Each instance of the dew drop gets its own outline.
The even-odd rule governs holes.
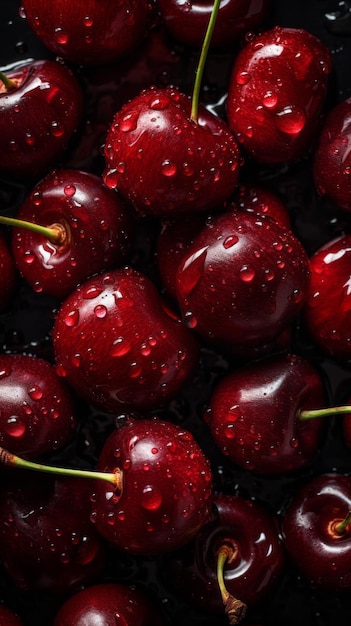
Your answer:
[[[241,71],[236,74],[236,80],[237,84],[241,85],[245,85],[251,80],[251,76],[249,72],[243,71]]]
[[[73,197],[76,192],[76,188],[73,184],[69,184],[64,187],[64,194],[68,197]]]
[[[277,103],[278,99],[276,94],[272,91],[268,91],[263,97],[263,104],[265,107],[270,109],[275,107]]]
[[[239,240],[239,238],[235,235],[231,235],[227,237],[226,237],[223,243],[223,247],[226,249],[228,249],[235,245]]]
[[[74,327],[78,324],[79,320],[79,312],[76,308],[65,315],[64,320],[64,322],[67,327]]]
[[[278,129],[286,134],[296,135],[301,132],[305,125],[306,121],[306,117],[304,111],[300,108],[296,106],[292,105],[291,106],[287,106],[281,111],[277,113],[276,120],[276,125]]]
[[[6,425],[6,431],[8,435],[15,438],[19,438],[23,437],[26,431],[26,424],[17,416],[12,416],[8,418]]]
[[[175,164],[170,161],[170,160],[167,159],[162,162],[161,167],[161,171],[164,176],[168,177],[172,177],[176,174],[177,170],[177,168]]]
[[[63,45],[67,44],[68,40],[68,35],[62,28],[58,27],[54,29],[54,38],[57,44]]]
[[[139,112],[133,112],[126,114],[121,121],[119,125],[120,130],[123,132],[130,132],[136,129],[137,127],[138,120],[139,116]]]
[[[64,133],[64,125],[59,122],[54,120],[54,121],[51,122],[51,134],[55,137],[62,137]]]
[[[42,389],[37,385],[35,385],[29,389],[28,393],[31,398],[36,401],[40,400],[43,396],[43,394]]]
[[[144,509],[152,511],[159,509],[162,503],[162,494],[160,490],[156,487],[151,485],[144,486],[141,496],[141,505]]]
[[[130,342],[125,339],[125,338],[121,336],[114,340],[114,341],[112,345],[111,354],[112,357],[120,357],[126,355],[131,350],[131,346]]]
[[[255,273],[254,269],[249,266],[245,265],[241,268],[240,273],[240,277],[242,281],[248,283],[252,282],[255,277]]]
[[[94,309],[94,314],[97,318],[101,319],[105,318],[108,312],[106,306],[102,305],[97,305]]]

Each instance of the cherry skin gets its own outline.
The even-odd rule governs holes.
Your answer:
[[[149,29],[150,8],[147,0],[122,0],[122,2],[101,4],[98,0],[78,0],[73,5],[67,0],[57,0],[49,5],[43,0],[24,0],[22,4],[24,8],[26,20],[40,41],[55,54],[64,59],[78,64],[89,65],[101,65],[121,58],[131,53],[141,44]]]
[[[42,591],[55,594],[67,593],[93,581],[100,575],[105,565],[105,545],[90,519],[91,506],[89,498],[92,485],[87,481],[74,478],[55,478],[38,474],[33,478],[33,472],[20,472],[3,480],[0,498],[0,546],[2,558],[5,569],[17,587],[24,590]]]
[[[3,604],[0,604],[0,625],[3,626],[23,626],[23,623],[17,615]]]
[[[154,408],[174,397],[193,373],[198,359],[198,345],[192,334],[166,306],[152,281],[141,273],[128,267],[98,275],[82,283],[62,304],[56,317],[52,336],[58,371],[86,401],[109,412],[119,411],[126,406],[141,410]]]
[[[9,306],[14,295],[17,281],[17,273],[14,259],[10,249],[10,245],[4,232],[0,230],[0,266],[1,270],[0,275],[0,312],[5,311]]]
[[[120,265],[124,262],[131,245],[133,234],[133,223],[129,208],[119,195],[106,187],[98,176],[82,171],[70,169],[61,169],[52,171],[34,187],[23,203],[17,215],[17,219],[53,228],[53,236],[35,232],[15,225],[12,235],[12,252],[18,269],[23,278],[37,291],[61,299],[69,295],[81,281],[97,272]]]
[[[156,418],[146,419],[138,418],[112,432],[106,441],[98,460],[98,470],[105,472],[116,471],[116,466],[122,471],[122,488],[121,493],[105,481],[96,481],[96,492],[93,498],[93,512],[92,517],[97,529],[105,539],[117,548],[134,554],[155,555],[178,549],[192,539],[209,515],[212,501],[212,477],[209,462],[190,432],[170,422],[163,421]]]
[[[51,60],[35,60],[23,64],[7,73],[7,77],[13,82],[13,88],[8,88],[0,81],[0,110],[2,146],[0,158],[0,176],[18,180],[28,180],[40,178],[64,156],[75,134],[80,126],[83,114],[83,94],[81,86],[71,71],[64,64]]]
[[[324,420],[318,418],[307,420],[300,419],[300,411],[323,408],[327,402],[321,377],[315,367],[304,359],[293,355],[272,355],[227,374],[219,383],[212,394],[208,411],[205,417],[218,448],[237,465],[245,469],[266,475],[276,475],[297,470],[309,464],[319,452],[324,433]]]
[[[66,385],[65,381],[57,375],[53,366],[43,359],[27,355],[3,354],[0,357],[0,391],[1,401],[0,424],[0,445],[10,449],[14,453],[31,458],[50,453],[62,447],[72,440],[76,430],[76,424],[74,400],[70,390]]]
[[[238,54],[233,65],[228,92],[227,105],[228,122],[238,141],[247,153],[256,161],[272,164],[284,163],[299,160],[310,151],[318,129],[325,99],[331,64],[330,52],[320,40],[309,32],[300,29],[282,28],[277,26],[253,38]]]
[[[317,189],[321,195],[325,195],[334,202],[342,209],[347,211],[351,211],[351,185],[350,181],[351,165],[351,158],[349,149],[349,145],[351,134],[351,97],[337,104],[329,113],[324,122],[314,157],[313,170],[314,181]]]
[[[291,223],[289,214],[287,208],[278,195],[261,185],[247,184],[240,184],[229,201],[226,205],[226,210],[235,212],[246,211],[259,215],[267,215],[273,219],[286,229],[291,229]]]
[[[237,43],[238,39],[259,26],[267,16],[271,7],[271,0],[228,0],[220,6],[210,46],[217,49],[227,49]],[[183,44],[197,48],[202,45],[204,34],[212,12],[213,4],[212,0],[202,0],[185,3],[181,0],[157,0],[157,6],[160,12],[162,20],[167,29],[174,39]]]
[[[233,191],[238,181],[240,160],[238,146],[226,123],[200,106],[198,122],[191,119],[191,99],[174,88],[151,88],[143,91],[117,112],[108,131],[104,151],[106,163],[104,179],[107,186],[118,189],[123,196],[131,202],[139,213],[145,215],[174,215],[209,210],[221,206]]]
[[[224,581],[227,592],[250,608],[263,600],[270,593],[282,574],[284,559],[277,521],[260,504],[241,497],[225,494],[216,494],[214,498],[214,517],[200,529],[193,541],[182,550],[170,557],[168,570],[175,585],[187,598],[203,610],[208,610],[215,613],[223,613],[224,607],[217,576],[217,563],[219,553],[225,548],[229,548],[228,557],[224,565]]]
[[[323,474],[313,478],[297,490],[283,513],[281,522],[283,543],[288,554],[298,571],[312,585],[335,591],[347,590],[351,589],[351,575],[349,566],[351,550],[351,524],[348,518],[351,508],[351,481],[349,475],[335,474]]]
[[[290,231],[283,229],[270,218],[244,212],[216,216],[206,224],[182,258],[177,270],[176,281],[177,297],[185,322],[204,339],[235,353],[240,354],[273,341],[290,326],[302,308],[307,295],[309,280],[309,260],[301,244]]]
[[[100,624],[104,626],[115,626],[118,622],[132,626],[160,626],[164,623],[161,615],[144,590],[134,588],[122,583],[101,583],[89,586],[73,595],[64,602],[54,619],[53,626],[92,626]]]
[[[350,273],[349,269],[351,256],[351,235],[345,235],[336,238],[328,242],[314,253],[310,260],[311,276],[310,287],[304,311],[304,320],[306,328],[311,338],[320,349],[334,358],[342,361],[350,359],[351,353],[351,315],[350,310],[351,304]]]

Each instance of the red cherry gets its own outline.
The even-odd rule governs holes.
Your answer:
[[[1,267],[0,276],[0,312],[4,311],[10,304],[15,291],[17,274],[16,271],[15,262],[11,253],[9,244],[4,232],[0,231],[0,269]]]
[[[235,140],[226,123],[201,107],[198,123],[191,120],[191,99],[174,88],[149,88],[134,98],[117,112],[109,129],[104,150],[106,161],[104,179],[107,186],[118,189],[122,195],[128,199],[141,214],[170,215],[208,210],[220,207],[230,195],[237,184],[239,172],[239,151]]]
[[[351,246],[351,235],[344,235],[336,238],[328,242],[313,254],[310,261],[311,279],[309,292],[304,312],[304,318],[306,327],[310,336],[317,346],[336,359],[347,360],[351,357],[351,297],[350,274]]]
[[[73,5],[66,0],[57,0],[49,6],[45,0],[23,0],[22,4],[24,8],[26,20],[40,41],[50,50],[60,57],[78,64],[102,64],[111,62],[133,52],[136,47],[141,44],[149,28],[150,6],[147,0],[124,0],[112,3],[108,2],[102,4],[97,0],[76,0]]]
[[[37,474],[34,481],[32,472],[17,474],[3,482],[0,498],[0,547],[3,565],[16,586],[25,590],[39,590],[52,593],[66,593],[94,580],[102,571],[105,564],[105,546],[90,519],[90,503],[89,498],[91,487],[88,481],[69,478],[54,478]]]
[[[12,242],[13,255],[20,273],[35,290],[61,299],[70,294],[79,282],[99,271],[122,264],[130,247],[132,236],[132,220],[127,206],[120,196],[106,187],[98,176],[86,172],[69,169],[61,169],[50,173],[34,187],[22,205],[16,218],[37,225],[48,227],[48,234],[22,228],[20,224],[14,223]]]
[[[271,0],[228,0],[220,6],[211,41],[211,47],[223,49],[233,46],[240,37],[253,30],[265,19],[269,12],[271,5]],[[170,34],[179,42],[197,48],[202,45],[207,26],[213,9],[213,1],[191,2],[183,2],[183,0],[157,0],[157,5],[164,23]]]
[[[191,333],[165,306],[161,297],[151,280],[136,270],[127,267],[122,269],[101,274],[82,283],[62,304],[57,316],[53,332],[53,341],[59,373],[64,376],[80,395],[93,404],[111,412],[118,411],[128,405],[138,409],[147,409],[159,406],[174,396],[191,376],[198,359],[198,346]]]
[[[222,596],[217,574],[218,559],[227,554],[223,569],[223,574],[226,592],[231,596],[239,600],[250,608],[263,600],[270,593],[282,574],[284,562],[283,552],[279,538],[277,521],[260,504],[241,497],[218,493],[214,498],[214,519],[203,525],[191,543],[186,546],[184,550],[171,557],[169,569],[170,577],[176,586],[190,600],[203,610],[219,613],[223,612],[225,602]]]
[[[178,267],[176,281],[177,297],[184,319],[201,337],[234,352],[241,354],[273,341],[290,326],[300,311],[306,298],[309,279],[308,256],[293,234],[269,218],[244,212],[239,214],[225,214],[215,217],[207,223],[183,257]]]
[[[351,98],[337,104],[329,113],[325,121],[319,137],[318,143],[314,157],[313,172],[315,184],[319,193],[327,196],[341,208],[347,211],[351,211],[351,182],[350,178],[351,170],[351,158],[349,148],[349,144],[351,136]]]
[[[98,481],[96,485],[96,494],[93,500],[93,512],[92,519],[96,524],[97,530],[115,547],[136,554],[159,554],[177,549],[191,540],[208,517],[212,501],[212,478],[209,462],[190,432],[170,422],[163,421],[156,419],[137,419],[112,432],[106,441],[99,457],[98,469],[103,472],[114,472],[118,467],[122,474],[122,485],[121,492],[106,481]]]
[[[212,394],[208,412],[205,417],[213,437],[220,450],[238,466],[259,473],[275,475],[296,470],[310,463],[319,452],[324,432],[324,422],[320,419],[301,420],[301,412],[326,406],[326,398],[321,376],[312,364],[301,358],[294,355],[278,355],[265,358],[234,371],[225,376],[219,383]]]
[[[283,543],[288,554],[300,574],[304,576],[311,585],[331,590],[349,590],[351,586],[351,574],[349,565],[351,556],[351,481],[349,475],[336,474],[317,475],[297,490],[282,515],[282,531]]]
[[[272,164],[284,163],[299,159],[308,153],[315,138],[319,125],[327,88],[328,76],[331,70],[331,53],[318,38],[305,30],[300,29],[282,28],[277,26],[253,38],[239,53],[233,65],[227,100],[227,113],[229,125],[241,145],[256,161]]]
[[[2,139],[2,148],[0,156],[0,176],[24,180],[40,177],[62,158],[81,122],[83,111],[83,95],[81,87],[74,75],[64,64],[50,60],[36,60],[24,64],[8,72],[7,76],[13,83],[12,88],[7,88],[0,77],[0,131]]]
[[[12,452],[31,458],[52,452],[62,447],[72,439],[75,432],[76,422],[73,398],[69,389],[61,378],[57,376],[54,367],[43,359],[25,355],[3,354],[0,358],[0,394],[1,400],[0,423],[0,445],[9,448]]]
[[[92,626],[100,624],[104,626],[115,626],[117,622],[130,626],[162,626],[163,622],[161,614],[144,591],[121,583],[102,583],[89,586],[82,590],[77,592],[65,601],[59,610],[54,620],[53,626]]]

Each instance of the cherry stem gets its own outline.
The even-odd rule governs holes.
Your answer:
[[[11,91],[17,88],[17,86],[15,82],[6,76],[6,74],[1,71],[0,72],[0,79],[4,85],[7,91]]]
[[[246,614],[247,606],[242,602],[229,593],[226,587],[224,579],[224,568],[226,563],[232,561],[236,554],[236,550],[227,544],[223,544],[219,549],[217,555],[217,578],[220,591],[225,610],[229,620],[229,625],[234,626],[240,622]]]
[[[328,416],[332,416],[342,414],[347,414],[347,413],[351,414],[351,405],[345,405],[343,406],[317,409],[305,410],[299,411],[298,418],[303,421],[307,421],[311,419]]]
[[[220,6],[221,0],[215,0],[208,26],[206,32],[196,73],[192,97],[191,120],[198,124],[198,115],[200,91],[206,61],[215,24]]]
[[[48,238],[52,243],[57,244],[62,244],[67,237],[67,233],[66,229],[63,224],[59,223],[55,223],[50,226],[44,226],[15,218],[8,217],[4,216],[0,216],[0,224],[22,228],[41,234]]]
[[[122,474],[121,470],[117,468],[112,472],[100,472],[92,470],[86,470],[63,468],[46,465],[26,460],[11,453],[7,450],[1,447],[0,448],[0,463],[7,467],[24,469],[36,471],[54,475],[103,480],[112,484],[121,494],[122,490]]]
[[[348,527],[351,522],[351,512],[350,510],[348,514],[345,518],[345,519],[338,523],[334,525],[334,531],[339,535],[343,535],[347,531]]]

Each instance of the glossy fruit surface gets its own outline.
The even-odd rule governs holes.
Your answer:
[[[107,186],[115,188],[134,205],[138,212],[145,215],[174,215],[198,211],[206,211],[221,206],[232,192],[238,181],[240,160],[238,147],[233,135],[225,122],[201,107],[198,124],[190,119],[191,99],[175,88],[149,88],[134,98],[117,112],[108,132],[104,149],[106,164],[104,179]]]
[[[328,242],[313,254],[310,261],[311,279],[309,293],[304,311],[304,320],[309,333],[314,342],[325,352],[337,359],[348,360],[351,355],[351,293],[350,278],[351,236],[347,234],[336,238]]]
[[[155,419],[137,419],[112,433],[106,441],[99,458],[98,467],[99,471],[113,471],[116,466],[123,470],[123,485],[121,494],[116,493],[111,485],[100,482],[96,485],[96,493],[93,499],[93,519],[99,532],[114,546],[135,554],[160,554],[179,548],[191,540],[209,515],[212,499],[212,477],[209,463],[201,449],[190,432],[172,423],[159,420]]]
[[[74,436],[76,424],[74,401],[70,390],[62,379],[58,377],[53,366],[43,359],[24,355],[2,354],[0,358],[0,393],[1,401],[0,424],[0,445],[11,450],[14,454],[24,455],[28,458],[39,456],[46,453],[51,453],[69,442]]]
[[[81,396],[107,411],[115,412],[131,406],[143,410],[158,406],[173,397],[192,374],[198,358],[198,346],[191,333],[176,317],[173,313],[165,308],[161,297],[150,279],[130,267],[97,275],[84,282],[63,302],[57,315],[53,332],[53,341],[59,373],[65,377]]]
[[[215,440],[222,452],[236,464],[244,468],[258,473],[279,474],[295,470],[311,462],[319,451],[324,432],[323,420],[317,419],[302,421],[298,416],[302,410],[322,408],[326,405],[326,397],[321,377],[315,367],[305,360],[294,355],[279,355],[265,358],[230,373],[221,380],[212,395],[208,412],[205,416]]]
[[[91,585],[71,596],[60,608],[55,618],[53,626],[99,626],[114,626],[119,623],[131,626],[160,626],[163,622],[161,615],[146,592],[124,584],[114,583],[103,583],[96,585]]]
[[[147,20],[149,15],[149,6],[147,0],[124,0],[117,2],[100,4],[99,0],[78,0],[73,4],[67,0],[56,0],[48,5],[44,0],[23,0],[22,4],[24,8],[26,19],[38,38],[53,52],[64,59],[79,64],[101,64],[113,61],[133,52],[135,47],[141,44],[148,30]]]
[[[61,299],[69,295],[82,280],[97,272],[121,265],[131,246],[133,226],[129,208],[116,192],[112,192],[102,183],[101,178],[88,172],[70,169],[61,169],[52,171],[34,187],[23,203],[17,215],[18,219],[45,226],[62,228],[62,240],[57,242],[42,234],[38,234],[24,228],[14,227],[12,237],[12,249],[16,264],[21,274],[37,292],[42,292]]]
[[[328,76],[331,70],[331,57],[329,51],[320,40],[307,31],[276,26],[256,36],[241,50],[234,61],[227,99],[227,110],[228,122],[238,141],[247,153],[260,162],[275,164],[297,160],[309,152],[319,126],[321,114],[327,91]]]
[[[0,128],[2,139],[2,148],[0,156],[0,176],[21,180],[36,179],[43,175],[62,158],[81,123],[83,112],[83,94],[81,86],[76,77],[64,64],[51,60],[35,60],[20,65],[6,74],[18,86],[7,92],[0,80]]]
[[[304,485],[296,492],[284,513],[282,519],[283,542],[288,553],[298,570],[308,581],[310,585],[337,590],[347,590],[351,588],[351,575],[349,566],[351,549],[351,539],[350,524],[343,533],[337,532],[338,524],[344,521],[351,509],[351,482],[349,476],[336,473],[317,476]]]
[[[205,226],[184,255],[178,267],[176,279],[177,298],[185,321],[203,338],[240,354],[247,348],[253,348],[276,339],[292,322],[301,309],[306,298],[309,281],[308,258],[300,243],[290,231],[284,230],[270,218],[247,213],[216,216]]]

